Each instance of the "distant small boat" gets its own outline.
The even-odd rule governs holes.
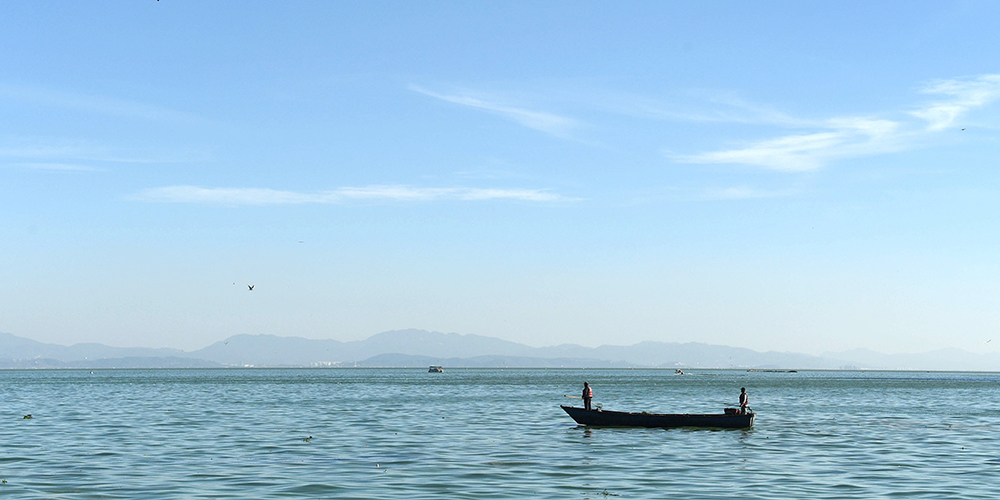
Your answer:
[[[723,414],[666,414],[623,412],[603,410],[587,410],[583,408],[561,405],[562,409],[579,424],[591,426],[626,427],[656,427],[665,428],[686,427],[731,428],[739,429],[752,427],[755,413],[740,414],[738,409],[728,407]]]
[[[434,365],[430,366],[428,372],[431,373],[443,373],[443,371],[444,371],[442,366],[432,366]]]

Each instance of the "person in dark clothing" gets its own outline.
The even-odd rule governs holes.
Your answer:
[[[740,409],[742,414],[747,414],[749,398],[747,393],[745,387],[741,388],[741,393],[739,397]]]
[[[593,391],[588,382],[584,382],[584,385],[582,393],[582,398],[584,402],[584,408],[587,410],[591,410],[591,401],[593,397]]]

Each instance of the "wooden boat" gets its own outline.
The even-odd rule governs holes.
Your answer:
[[[738,410],[727,408],[725,413],[719,414],[664,414],[623,412],[603,410],[587,410],[583,408],[561,405],[562,409],[579,424],[591,426],[630,427],[658,427],[665,428],[688,427],[729,428],[752,428],[755,415],[752,411],[746,414],[739,414]]]
[[[431,367],[430,365],[428,372],[431,373],[443,373],[443,371],[444,371],[442,366],[436,366],[432,365]]]

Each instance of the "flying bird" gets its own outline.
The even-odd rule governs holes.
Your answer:
[[[249,291],[253,291],[254,289],[254,285],[248,285]]]
[[[992,339],[988,339],[988,340],[983,343],[986,344],[990,343]]]

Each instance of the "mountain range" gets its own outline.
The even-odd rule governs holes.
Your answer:
[[[976,354],[956,349],[947,349],[924,353],[889,355],[861,349],[817,356],[774,351],[760,352],[749,349],[699,343],[670,343],[647,341],[628,346],[603,345],[593,348],[572,344],[544,347],[534,347],[491,337],[410,329],[384,332],[364,340],[346,342],[266,335],[237,335],[195,351],[168,349],[112,347],[94,343],[76,344],[71,346],[43,343],[6,333],[0,333],[0,368],[169,368],[354,366],[377,367],[425,367],[432,364],[453,367],[579,367],[602,368],[625,367],[778,369],[864,369],[974,371],[1000,371],[1000,353]]]

